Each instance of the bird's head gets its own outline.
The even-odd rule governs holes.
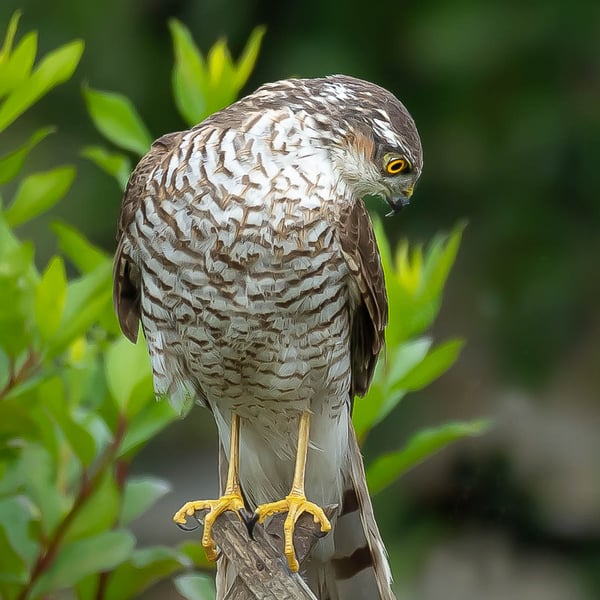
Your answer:
[[[333,76],[323,80],[321,96],[332,100],[329,116],[337,120],[337,126],[332,128],[334,135],[330,140],[332,157],[337,171],[354,194],[359,197],[370,195],[383,197],[395,214],[408,204],[421,173],[423,164],[421,143],[414,121],[402,103],[388,91],[371,83],[345,76]]]
[[[341,177],[357,197],[378,196],[383,197],[392,209],[392,214],[396,213],[409,204],[414,188],[421,173],[422,165],[420,156],[407,150],[405,146],[388,144],[361,126],[358,131],[350,134],[332,154]]]
[[[311,131],[310,146],[320,146],[327,150],[333,162],[333,169],[355,198],[371,195],[382,196],[396,213],[408,204],[422,169],[422,152],[420,139],[414,121],[405,107],[393,94],[381,87],[366,81],[343,75],[335,75],[324,78],[304,79],[289,79],[264,85],[240,103],[247,114],[285,107],[301,118]]]

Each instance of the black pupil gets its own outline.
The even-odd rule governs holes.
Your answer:
[[[395,173],[399,172],[403,169],[404,165],[404,161],[400,160],[392,162],[389,168],[390,172]]]

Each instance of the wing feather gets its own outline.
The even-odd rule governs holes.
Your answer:
[[[339,238],[346,261],[352,275],[356,291],[356,303],[352,312],[351,352],[352,376],[352,396],[365,394],[371,381],[378,356],[384,345],[384,333],[388,318],[388,304],[383,269],[370,217],[363,201],[359,199],[340,217]]]
[[[140,319],[140,271],[127,253],[127,238],[130,227],[135,218],[144,197],[149,193],[148,184],[152,174],[156,167],[164,162],[165,156],[169,154],[180,137],[180,133],[166,134],[154,142],[150,150],[140,161],[133,171],[127,184],[122,203],[117,228],[117,247],[115,255],[113,273],[113,302],[120,326],[126,337],[135,343],[137,339]]]

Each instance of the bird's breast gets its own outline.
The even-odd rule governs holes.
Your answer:
[[[154,176],[166,183],[144,200],[135,224],[140,230],[137,262],[142,264],[144,292],[142,296],[143,315],[153,315],[144,324],[147,335],[169,340],[169,347],[181,348],[186,361],[182,371],[188,373],[207,400],[238,411],[248,419],[263,422],[272,407],[274,423],[282,411],[305,410],[317,398],[337,398],[322,409],[337,414],[347,399],[350,369],[348,355],[350,331],[348,269],[342,253],[336,229],[336,207],[345,199],[336,187],[336,179],[318,148],[299,148],[284,155],[256,137],[237,141],[246,160],[239,162],[229,150],[236,144],[225,135],[214,142],[210,138],[186,160],[173,160]]]
[[[326,220],[307,211],[304,215],[287,214],[280,217],[276,212],[259,215],[240,206],[239,210],[231,209],[228,218],[207,231],[203,221],[196,236],[192,236],[192,246],[197,249],[195,259],[180,266],[177,276],[177,285],[183,293],[196,299],[197,305],[219,314],[242,317],[249,321],[257,320],[257,325],[272,324],[292,319],[296,322],[327,318],[326,305],[334,300],[345,286],[348,273],[336,236],[334,227]]]

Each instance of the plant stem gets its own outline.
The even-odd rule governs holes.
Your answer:
[[[11,358],[9,368],[10,373],[8,381],[2,389],[0,389],[0,399],[4,398],[7,394],[23,380],[34,368],[38,366],[38,357],[34,350],[30,348],[25,360],[18,370],[15,370],[15,366],[14,359]]]
[[[120,416],[114,438],[110,445],[105,450],[92,477],[86,470],[82,473],[79,491],[71,509],[64,517],[49,540],[46,549],[40,552],[31,573],[29,581],[18,596],[17,600],[26,600],[39,577],[50,567],[58,552],[61,544],[71,524],[86,502],[95,492],[105,473],[112,463],[126,432],[127,421],[124,416]]]
[[[115,463],[114,474],[117,488],[122,497],[129,472],[129,461],[122,459],[118,459]],[[102,571],[98,577],[98,585],[96,591],[95,600],[103,600],[105,595],[110,575],[110,571]],[[117,525],[118,519],[113,525]]]

